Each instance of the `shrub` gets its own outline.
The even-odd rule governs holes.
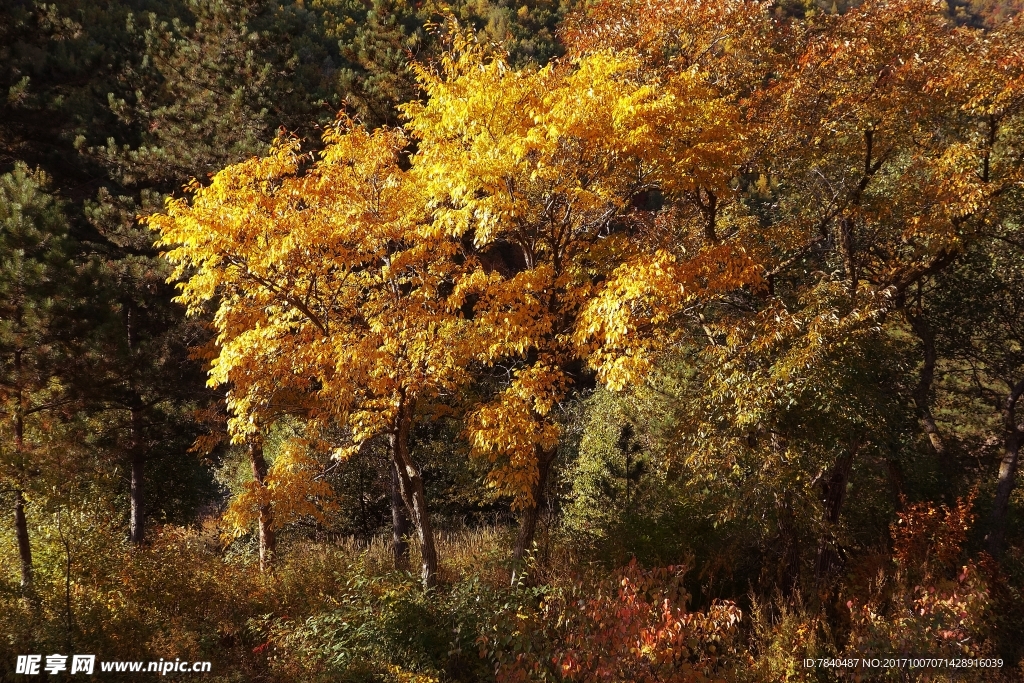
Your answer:
[[[867,599],[852,597],[847,603],[851,617],[851,628],[847,651],[859,657],[893,657],[982,658],[995,656],[992,644],[993,603],[990,595],[988,573],[980,560],[964,558],[964,545],[974,518],[972,511],[973,497],[959,500],[954,506],[938,508],[927,503],[909,505],[892,526],[893,568],[889,575],[882,573]],[[956,672],[957,680],[993,680],[995,672],[985,669],[968,669]],[[893,669],[885,673],[875,672],[879,680],[901,680],[906,671]],[[932,671],[937,677],[954,675],[947,671]]]
[[[570,681],[584,683],[610,683],[620,681],[677,683],[716,680],[728,674],[739,659],[736,641],[741,614],[736,605],[726,602],[715,603],[705,612],[688,612],[685,606],[689,597],[682,586],[683,569],[674,567],[645,570],[634,561],[605,579],[595,580],[578,579],[562,587],[518,588],[513,599],[500,611],[488,631],[479,636],[480,651],[494,663],[498,681],[509,683],[523,681]]]

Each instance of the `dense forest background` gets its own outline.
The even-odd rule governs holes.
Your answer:
[[[17,654],[93,653],[103,660],[210,660],[216,681],[638,681],[925,680],[918,671],[803,667],[804,658],[921,656],[999,659],[1000,668],[932,669],[929,680],[1019,681],[1024,674],[1024,500],[1016,479],[1024,388],[1024,25],[1015,0],[926,1],[390,0],[8,0],[0,5],[0,635],[0,681],[14,681]]]

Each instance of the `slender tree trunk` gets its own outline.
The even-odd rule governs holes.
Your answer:
[[[135,545],[142,545],[144,538],[144,523],[145,519],[144,500],[144,463],[145,455],[142,432],[142,408],[134,407],[130,410],[131,418],[130,438],[131,442],[131,472],[130,495],[130,542]]]
[[[838,525],[855,456],[860,446],[859,440],[855,440],[846,452],[837,461],[823,487],[822,496],[825,518],[830,528],[820,541],[816,561],[816,578],[820,580],[828,575],[841,564],[841,558],[834,545],[834,528]]]
[[[855,222],[852,214],[847,214],[840,219],[838,225],[838,240],[842,255],[844,267],[849,280],[849,293],[852,298],[857,295],[859,280],[859,274],[857,260],[857,241],[855,231]],[[882,160],[873,160],[873,129],[869,128],[863,132],[865,148],[863,174],[857,186],[853,191],[850,200],[851,206],[857,207],[861,206],[862,197],[872,178],[880,168]]]
[[[907,312],[906,316],[912,328],[922,344],[924,357],[921,372],[914,393],[914,399],[923,430],[937,456],[943,459],[947,457],[948,453],[934,418],[930,410],[930,401],[937,358],[934,332],[924,318],[923,314],[915,315]]]
[[[34,592],[33,577],[33,563],[26,516],[24,511],[25,503],[23,491],[20,487],[15,490],[15,525],[21,572],[21,586],[23,594],[27,597],[32,596]],[[25,398],[23,388],[22,366],[23,362],[21,348],[14,351],[14,362],[17,387],[15,423],[15,449],[20,458],[24,451],[24,426]]]
[[[434,587],[437,581],[437,569],[438,561],[434,535],[427,507],[422,477],[411,456],[408,441],[413,419],[414,403],[402,395],[397,412],[395,425],[390,438],[394,467],[397,474],[402,499],[416,528],[421,548],[421,576],[425,590]]]
[[[144,542],[145,524],[144,473],[145,457],[143,436],[141,399],[138,395],[132,379],[131,385],[133,402],[130,411],[130,430],[129,437],[130,459],[130,503],[129,540],[136,547]],[[133,364],[136,344],[134,324],[134,308],[130,301],[125,304],[126,316],[125,328],[129,355]]]
[[[548,476],[557,452],[556,448],[545,450],[537,448],[537,456],[538,478],[533,489],[533,498],[532,505],[523,510],[520,521],[520,526],[513,552],[513,582],[518,580],[524,558],[533,543],[540,514],[545,502],[545,494]]]
[[[787,490],[784,495],[776,499],[776,506],[778,514],[778,534],[781,556],[778,587],[784,600],[791,603],[798,593],[801,579],[801,549],[799,536],[797,532],[793,507],[793,496],[791,491]],[[783,457],[788,446],[788,439],[783,433],[772,431],[769,434],[769,446],[777,456]]]
[[[359,501],[361,538],[368,541],[371,535],[369,527],[366,509],[366,489],[363,471],[360,469],[358,474],[359,488]]]
[[[782,554],[782,559],[780,588],[782,596],[786,601],[791,601],[799,589],[801,569],[800,564],[800,548],[798,536],[796,532],[791,493],[787,492],[783,499],[779,501],[779,532]]]
[[[855,295],[857,290],[859,273],[858,275],[855,253],[856,244],[855,246],[854,222],[851,217],[845,217],[841,219],[839,226],[839,243],[842,251],[844,266],[847,275],[850,281],[849,288],[851,296]]]
[[[1010,497],[1014,488],[1019,452],[1024,436],[1018,425],[1015,412],[1017,403],[1024,391],[1024,379],[1015,385],[1005,400],[1003,410],[1004,446],[1004,454],[1000,464],[996,494],[992,510],[991,530],[987,539],[989,552],[993,557],[1000,558],[1003,552]]]
[[[393,459],[390,466],[391,482],[391,506],[393,526],[393,541],[392,545],[395,569],[404,570],[408,568],[410,560],[410,553],[407,539],[410,529],[409,517],[405,503],[402,498],[400,479],[395,461]]]
[[[21,572],[21,586],[23,594],[28,595],[33,592],[33,564],[26,517],[24,510],[25,503],[22,489],[15,489],[15,525]]]
[[[261,573],[271,570],[276,550],[276,539],[273,527],[273,516],[270,504],[266,503],[259,506],[259,545],[260,567]],[[249,447],[250,459],[254,479],[261,487],[265,487],[268,469],[261,442],[252,442]]]

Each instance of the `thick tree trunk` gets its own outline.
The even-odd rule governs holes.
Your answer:
[[[262,573],[268,571],[272,568],[276,547],[276,539],[273,527],[273,516],[270,504],[266,503],[259,507],[259,518],[258,522],[260,569]],[[268,468],[263,452],[262,443],[254,442],[249,445],[250,460],[255,481],[263,488],[266,484]]]
[[[1020,447],[1024,439],[1024,433],[1019,428],[1015,413],[1017,404],[1024,391],[1024,379],[1015,385],[1005,400],[1003,410],[1004,454],[1000,464],[996,494],[992,510],[991,529],[987,539],[989,553],[998,559],[1003,553],[1010,498],[1014,487]]]
[[[924,408],[920,411],[922,427],[933,449],[937,455],[943,458],[947,456],[947,451],[936,423],[929,409],[926,404]]]
[[[21,579],[21,586],[23,594],[28,595],[33,592],[33,564],[26,517],[24,510],[25,503],[22,489],[15,489],[15,528],[20,561]]]
[[[393,541],[392,546],[394,558],[394,565],[396,570],[404,570],[408,568],[410,560],[409,544],[407,539],[410,531],[409,517],[405,503],[402,498],[400,479],[394,458],[390,464],[391,484],[391,507],[393,526]]]
[[[819,581],[833,572],[841,563],[841,558],[835,547],[833,528],[838,525],[855,456],[860,446],[859,440],[855,440],[846,452],[838,459],[822,489],[822,499],[826,520],[830,528],[820,541],[817,556],[815,575]]]
[[[548,476],[556,455],[557,449],[544,450],[537,448],[537,459],[538,477],[532,492],[532,504],[523,510],[520,520],[520,527],[514,547],[513,558],[513,582],[518,580],[524,558],[533,543],[540,514],[545,502],[545,494]]]
[[[903,471],[899,461],[891,457],[886,460],[887,477],[894,502],[894,506],[897,511],[903,511],[906,500]]]
[[[142,408],[135,407],[131,409],[131,471],[130,494],[130,540],[132,544],[141,545],[144,539],[144,522],[145,518],[144,503],[144,464],[145,454],[142,433]]]
[[[393,431],[390,436],[390,441],[394,467],[397,474],[402,499],[416,528],[421,548],[421,576],[425,590],[434,587],[437,581],[437,569],[438,561],[434,535],[427,507],[422,477],[411,456],[408,442],[413,418],[414,404],[403,395],[400,400]]]
[[[718,240],[716,227],[718,211],[719,209],[717,196],[709,190],[702,190],[699,186],[693,193],[693,199],[704,220],[704,236],[706,241],[710,244],[717,244]]]

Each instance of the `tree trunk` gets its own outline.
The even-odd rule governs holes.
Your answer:
[[[142,435],[142,409],[134,406],[131,410],[131,472],[130,495],[130,542],[135,545],[142,545],[144,538],[144,460],[145,456]]]
[[[33,592],[33,564],[28,532],[27,521],[24,510],[24,502],[23,492],[20,488],[15,490],[15,524],[17,543],[19,552],[21,575],[21,586],[23,594],[27,596]]]
[[[718,211],[718,198],[711,190],[704,190],[702,196],[702,190],[699,186],[692,194],[694,202],[697,206],[704,220],[704,236],[706,241],[710,244],[717,244],[718,240],[716,226]],[[703,196],[707,197],[706,201]]]
[[[408,441],[412,423],[414,403],[406,398],[403,393],[400,399],[394,427],[390,439],[394,468],[398,475],[398,480],[402,499],[416,528],[421,548],[421,576],[425,590],[434,587],[437,581],[437,569],[438,561],[434,535],[426,503],[423,481],[419,471],[411,457]]]
[[[918,412],[922,427],[936,455],[943,459],[947,457],[948,453],[930,409],[930,401],[937,357],[934,332],[924,318],[923,314],[914,315],[906,311],[906,317],[915,333],[921,342],[924,354],[923,363],[920,376],[914,392],[914,399]]]
[[[830,528],[820,541],[817,556],[815,576],[820,581],[841,565],[841,558],[836,549],[833,529],[838,525],[855,456],[860,446],[859,440],[855,440],[846,452],[838,459],[829,476],[828,481],[823,485],[822,499],[826,520]]]
[[[1018,462],[1018,455],[1024,436],[1017,423],[1015,412],[1017,403],[1024,391],[1024,379],[1015,385],[1005,400],[1003,409],[1004,453],[1000,466],[996,494],[992,510],[991,530],[987,539],[989,552],[993,557],[1000,558],[1003,552],[1010,497],[1013,490]]]
[[[130,506],[129,539],[132,544],[137,546],[143,543],[145,530],[144,465],[145,456],[143,439],[141,398],[137,394],[133,381],[132,384],[133,401],[130,410]],[[129,302],[125,304],[126,316],[126,333],[129,356],[133,359],[136,345],[133,321],[134,306]]]
[[[796,532],[791,493],[787,492],[783,500],[778,502],[779,512],[779,533],[782,555],[780,590],[783,598],[788,602],[792,601],[799,588],[801,568],[800,563],[800,551],[799,538]]]
[[[903,511],[906,501],[905,489],[903,471],[899,461],[891,457],[886,460],[887,477],[894,502],[894,506],[897,511]]]
[[[844,268],[849,279],[849,293],[851,297],[855,297],[858,291],[859,277],[856,252],[858,247],[855,233],[854,213],[849,213],[841,218],[838,223],[838,241],[842,254]],[[863,173],[858,185],[854,188],[850,197],[850,203],[852,207],[859,207],[864,193],[872,178],[881,167],[882,160],[873,160],[873,129],[869,128],[864,131],[865,151]]]
[[[410,553],[407,539],[410,529],[409,517],[406,506],[402,498],[400,479],[395,461],[393,459],[390,466],[391,482],[391,506],[393,526],[393,545],[394,565],[396,570],[404,570],[409,567]]]
[[[513,555],[513,582],[518,580],[524,558],[527,552],[532,546],[540,513],[545,502],[545,494],[548,476],[557,452],[557,447],[546,451],[537,447],[537,456],[538,478],[533,489],[532,504],[523,510]]]
[[[27,597],[32,596],[34,591],[33,582],[33,563],[26,516],[24,510],[25,503],[23,491],[20,487],[15,490],[15,529],[20,561],[22,593]],[[16,410],[14,423],[15,433],[15,450],[19,457],[19,462],[24,450],[24,427],[25,399],[24,392],[22,388],[22,352],[20,348],[14,351],[14,362],[17,385]]]
[[[273,527],[273,514],[269,503],[265,503],[259,506],[259,518],[258,522],[259,534],[259,545],[260,571],[265,572],[271,569],[276,551],[276,539]],[[261,487],[265,488],[268,468],[263,452],[262,443],[254,442],[249,445],[250,460],[254,479]]]
[[[844,217],[839,224],[839,242],[842,253],[844,265],[849,282],[849,291],[852,296],[856,294],[858,283],[858,275],[856,263],[855,250],[854,220],[850,217]]]

